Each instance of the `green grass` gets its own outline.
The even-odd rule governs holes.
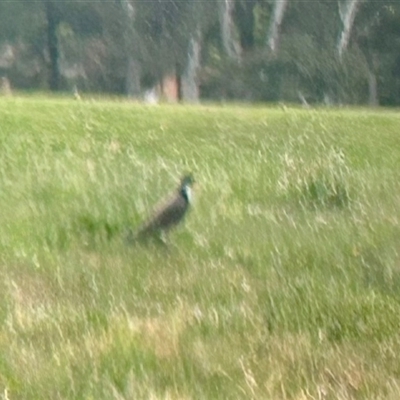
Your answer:
[[[309,110],[238,106],[142,106],[138,104],[107,101],[74,101],[33,97],[0,99],[0,397],[12,399],[398,399],[400,395],[400,162],[400,115],[397,111],[355,109]],[[127,228],[137,226],[160,198],[169,193],[185,171],[193,171],[197,182],[195,203],[184,225],[171,234],[168,249],[153,244],[127,247],[123,239]]]

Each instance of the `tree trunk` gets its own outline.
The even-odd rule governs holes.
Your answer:
[[[340,0],[338,1],[339,13],[340,17],[343,24],[343,28],[341,33],[339,37],[337,46],[339,59],[341,60],[344,52],[347,48],[349,42],[354,21],[360,2],[360,0],[348,0],[344,3]]]
[[[378,94],[377,80],[376,75],[373,70],[372,71],[369,67],[368,72],[368,77],[369,97],[369,104],[371,107],[375,107],[379,105]]]
[[[255,44],[255,6],[258,0],[247,0],[244,2],[237,2],[235,5],[236,26],[238,30],[240,41],[240,50],[244,52],[253,48]]]
[[[134,54],[128,54],[127,65],[126,77],[125,84],[126,95],[129,97],[134,98],[139,96],[141,92],[140,79],[140,66],[133,55]]]
[[[127,55],[126,62],[125,91],[127,96],[133,98],[137,97],[141,94],[140,79],[140,65],[137,61],[134,55],[135,53],[135,37],[136,33],[134,28],[135,14],[135,8],[129,0],[120,0],[125,17],[124,35],[125,39],[125,50]]]
[[[275,0],[275,4],[271,22],[269,32],[267,38],[267,45],[271,52],[276,54],[278,50],[279,38],[280,33],[280,29],[284,16],[285,11],[287,6],[288,0]]]
[[[225,52],[229,58],[239,61],[241,49],[239,44],[235,37],[235,33],[233,17],[234,5],[234,0],[219,0],[220,8],[220,19],[221,33],[222,41]]]
[[[46,1],[45,4],[45,11],[47,22],[47,41],[50,63],[50,69],[49,84],[50,90],[54,91],[58,91],[60,88],[60,77],[59,56],[60,58],[59,49],[59,44],[57,32],[58,27],[60,22],[60,18],[56,7],[52,1]]]
[[[200,65],[200,61],[201,43],[200,34],[198,31],[190,38],[187,62],[186,68],[183,74],[181,81],[181,85],[182,99],[188,102],[198,102],[199,100],[198,73]]]

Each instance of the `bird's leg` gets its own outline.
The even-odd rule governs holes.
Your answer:
[[[130,228],[129,228],[126,233],[125,236],[125,243],[126,245],[130,245],[134,244],[136,237],[135,239],[135,235],[134,231]]]
[[[169,240],[168,242],[168,237],[165,231],[161,231],[159,237],[160,243],[165,246],[168,246]]]

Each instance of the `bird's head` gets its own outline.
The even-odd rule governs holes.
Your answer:
[[[181,180],[181,187],[186,186],[192,186],[194,183],[195,182],[192,174],[185,174]]]

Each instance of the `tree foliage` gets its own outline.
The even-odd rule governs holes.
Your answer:
[[[228,7],[221,7],[223,0],[157,0],[153,1],[123,0],[80,2],[69,0],[45,0],[35,1],[20,0],[11,2],[0,2],[0,75],[7,75],[15,87],[60,90],[69,90],[76,84],[81,90],[139,94],[144,90],[157,84],[165,76],[171,74],[182,75],[188,66],[193,38],[201,42],[201,66],[198,80],[201,96],[215,99],[226,98],[265,101],[356,103],[378,102],[384,104],[400,104],[400,2],[363,0],[353,8],[353,18],[343,18],[347,6],[352,0],[325,1],[317,0],[310,2],[291,0],[277,13],[278,0],[231,0]],[[338,56],[338,44],[345,27],[348,33],[348,41],[342,55]],[[228,56],[226,42],[240,46],[240,57]],[[267,45],[273,30],[277,45],[274,51]],[[228,10],[229,16],[221,19],[221,10]],[[230,28],[223,30],[222,21],[229,21]],[[13,55],[6,60],[6,53],[11,47]],[[350,21],[346,28],[343,21]]]

